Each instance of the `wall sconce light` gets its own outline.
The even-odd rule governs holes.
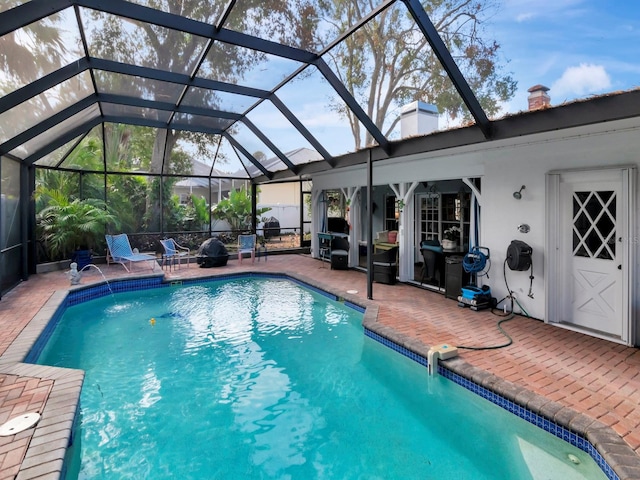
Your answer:
[[[522,198],[522,194],[520,193],[527,187],[524,185],[522,185],[520,189],[517,191],[513,193],[513,197],[516,199],[520,200]]]
[[[404,208],[405,204],[403,200],[401,199],[397,199],[396,202],[395,216],[396,220],[398,220]]]

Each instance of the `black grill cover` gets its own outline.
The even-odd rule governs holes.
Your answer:
[[[281,234],[280,225],[279,221],[275,217],[271,217],[265,220],[263,230],[264,228],[264,237],[267,238],[278,236]]]
[[[225,246],[218,237],[213,237],[204,241],[199,248],[196,257],[197,264],[205,268],[212,267],[225,266],[227,263],[229,255]]]

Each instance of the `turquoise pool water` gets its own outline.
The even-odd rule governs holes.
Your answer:
[[[118,294],[68,308],[37,363],[85,369],[86,375],[81,397],[81,421],[74,445],[79,461],[71,467],[69,477],[112,479],[411,479],[444,478],[469,479],[598,479],[606,477],[587,454],[441,377],[428,377],[426,368],[363,335],[361,313],[284,279],[244,279]]]

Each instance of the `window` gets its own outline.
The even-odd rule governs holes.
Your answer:
[[[398,230],[398,225],[397,206],[396,197],[393,195],[387,195],[385,198],[385,216],[384,229],[390,231],[394,230]]]

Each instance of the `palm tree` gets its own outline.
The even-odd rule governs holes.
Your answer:
[[[251,197],[243,186],[241,189],[231,191],[228,198],[222,200],[216,205],[212,207],[212,217],[217,220],[225,220],[231,227],[232,231],[237,232],[248,230],[251,224]],[[268,207],[257,209],[256,214],[256,218],[272,209]]]
[[[112,225],[118,227],[119,223],[116,217],[108,211],[106,205],[103,201],[95,199],[81,200],[77,199],[71,200],[65,195],[59,192],[49,192],[50,197],[48,206],[43,209],[37,216],[37,224],[39,235],[52,258],[69,258],[69,254],[81,249],[91,250],[99,244],[99,240],[104,234],[108,226]]]

